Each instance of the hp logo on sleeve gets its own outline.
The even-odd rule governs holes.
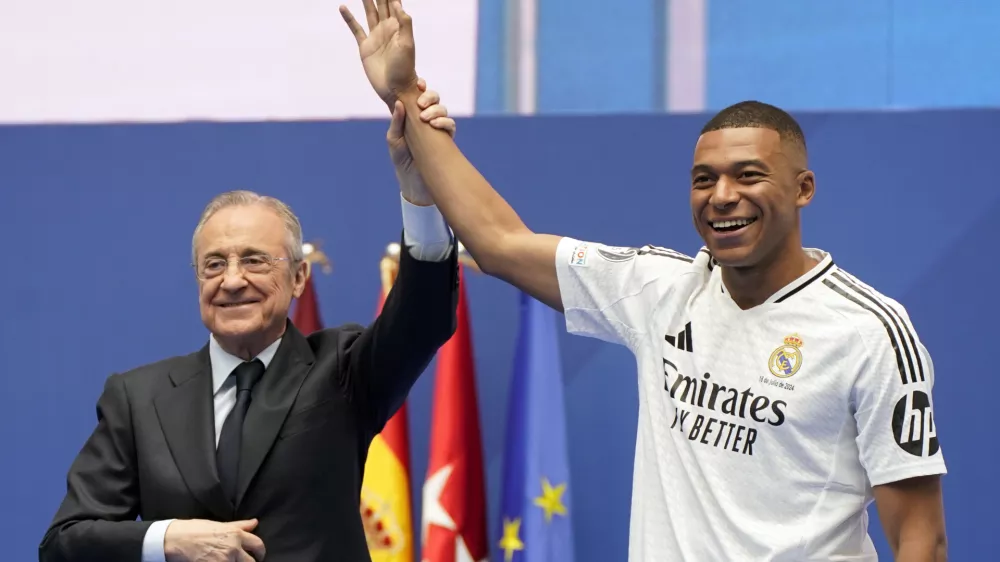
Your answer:
[[[928,395],[921,391],[912,391],[900,399],[895,406],[892,419],[892,428],[895,441],[903,450],[912,455],[920,457],[927,457],[932,456],[938,452],[939,446],[934,418]]]

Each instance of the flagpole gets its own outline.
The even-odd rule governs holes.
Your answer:
[[[456,562],[485,562],[489,556],[489,547],[482,440],[476,389],[476,374],[466,284],[461,280],[465,269],[480,269],[459,245],[457,257],[460,261],[458,295],[455,314],[455,332],[439,350],[436,358],[427,472],[421,491],[423,500],[420,521],[422,560],[433,562],[452,559]]]
[[[311,276],[313,265],[318,264],[327,275],[333,270],[328,258],[320,248],[319,241],[303,243],[302,250],[306,267],[306,279],[301,293],[296,299],[295,309],[291,316],[290,320],[300,331],[307,335],[324,328],[321,316],[314,281]]]
[[[382,285],[386,295],[393,285],[398,274],[399,264],[398,257],[399,251],[399,247],[398,243],[388,244],[383,256],[380,260],[379,267]]]
[[[307,265],[306,275],[308,279],[311,275],[314,264],[319,265],[325,274],[330,274],[333,270],[332,264],[328,256],[321,250],[321,241],[316,240],[302,244],[302,249],[305,262]]]
[[[371,558],[374,562],[414,562],[418,544],[415,538],[414,515],[410,479],[410,453],[407,405],[405,400],[400,408],[391,416],[379,434],[373,438],[366,461],[362,485],[360,509]],[[381,314],[382,307],[397,278],[399,267],[399,244],[388,244],[379,262],[379,270],[381,281],[381,298],[376,315]]]

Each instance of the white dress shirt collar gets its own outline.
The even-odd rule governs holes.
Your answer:
[[[213,395],[218,393],[228,377],[237,366],[244,362],[242,359],[223,350],[213,335],[210,339],[209,351],[213,382]],[[276,352],[281,342],[281,337],[263,350],[256,358],[261,360],[265,367],[268,367]]]

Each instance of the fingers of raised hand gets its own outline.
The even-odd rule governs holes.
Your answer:
[[[405,119],[405,108],[402,102],[397,100],[393,108],[392,115],[389,128],[386,135],[387,141],[393,144],[400,139],[403,135]]]
[[[437,129],[446,131],[450,136],[454,137],[456,130],[456,123],[453,118],[445,117],[437,117],[429,121],[429,124],[433,127]]]
[[[362,0],[366,16],[369,31],[375,28],[380,19],[379,14],[373,0]]]
[[[403,9],[400,0],[390,0],[390,4],[389,7],[391,15],[396,18],[399,22],[401,30],[406,30],[412,32],[412,19]]]
[[[345,6],[340,6],[340,12],[345,22],[354,36],[359,46],[366,38],[366,34],[364,30],[354,17],[350,10]]]
[[[455,121],[448,116],[447,106],[440,103],[440,97],[435,91],[431,90],[422,94],[418,99],[418,107],[422,110],[420,114],[421,120],[438,129],[447,131],[453,137],[457,126]]]
[[[425,91],[418,97],[417,102],[418,107],[423,110],[440,102],[440,95],[435,90],[428,90],[430,91]]]
[[[441,117],[447,117],[448,115],[447,109],[445,105],[438,103],[436,103],[421,111],[420,116],[421,120],[425,122],[429,122],[434,119]]]
[[[402,27],[409,29],[411,22],[410,16],[404,12],[400,0],[362,0],[368,26],[368,33],[377,26],[379,22],[395,16]],[[359,44],[368,36],[366,32],[346,6],[340,5],[339,11]]]

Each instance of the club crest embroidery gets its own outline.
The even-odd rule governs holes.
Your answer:
[[[783,344],[775,349],[770,356],[769,361],[769,370],[775,376],[781,378],[788,378],[794,375],[801,368],[803,357],[801,349],[804,344],[803,340],[797,335],[789,335],[783,339]]]

